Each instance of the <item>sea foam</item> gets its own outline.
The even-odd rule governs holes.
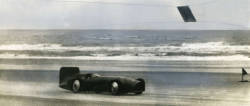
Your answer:
[[[35,58],[58,59],[70,59],[103,60],[240,60],[248,60],[248,56],[250,53],[250,45],[232,45],[222,42],[208,42],[204,43],[183,43],[180,45],[170,45],[168,44],[151,46],[145,47],[147,46],[96,46],[98,47],[92,46],[85,46],[81,45],[75,46],[66,46],[59,44],[18,44],[0,45],[0,58]]]

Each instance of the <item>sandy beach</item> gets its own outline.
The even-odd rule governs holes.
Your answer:
[[[152,105],[144,104],[139,104],[121,103],[106,102],[90,101],[86,101],[74,100],[60,99],[42,98],[36,97],[22,96],[4,95],[0,95],[0,101],[1,105],[6,106],[40,106],[84,106],[82,105],[87,106],[112,106],[110,105],[118,106],[116,105],[123,106],[150,106]],[[161,106],[159,103],[158,106]]]

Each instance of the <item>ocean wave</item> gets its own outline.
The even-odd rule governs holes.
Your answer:
[[[104,54],[97,54],[93,56],[32,56],[21,54],[23,55],[9,54],[0,54],[0,58],[3,59],[59,59],[78,60],[117,60],[130,61],[128,60],[138,61],[157,60],[177,61],[231,61],[235,60],[246,61],[250,61],[250,58],[247,56],[241,55],[223,56],[185,56],[163,56],[165,57],[157,56],[153,56],[149,54],[145,54],[140,56],[127,55],[115,56],[108,56]]]
[[[41,50],[46,51],[129,51],[148,52],[170,52],[168,51],[175,52],[173,51],[180,52],[188,52],[186,51],[195,52],[215,52],[217,51],[222,52],[220,51],[228,52],[245,51],[249,52],[250,45],[232,45],[222,42],[209,42],[205,43],[183,43],[180,45],[168,45],[168,44],[152,46],[147,47],[143,46],[108,46],[104,47],[98,46],[90,47],[92,46],[80,46],[82,45],[74,46],[64,46],[60,44],[14,44],[4,45],[0,45],[0,49],[1,51],[6,50],[21,51],[26,50],[33,51],[37,51]]]
[[[127,55],[135,57],[148,57],[152,58],[152,57],[156,58],[180,56],[185,57],[203,57],[201,58],[208,57],[223,57],[221,56],[228,57],[238,55],[246,56],[247,58],[250,54],[250,45],[231,45],[227,43],[223,42],[206,42],[204,43],[183,43],[179,45],[172,45],[168,44],[151,46],[145,47],[147,46],[107,46],[103,47],[99,46],[95,47],[78,45],[79,46],[66,46],[59,44],[18,44],[0,45],[0,58],[6,55],[11,54],[13,58],[24,55],[27,57],[58,57],[63,58],[74,57],[99,57],[100,54],[103,57],[107,57],[112,58],[121,56],[127,56]]]

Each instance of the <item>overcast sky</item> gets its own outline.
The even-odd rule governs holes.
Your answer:
[[[250,0],[0,0],[0,29],[250,29]],[[181,5],[189,5],[197,19],[197,23],[184,23],[176,7]]]

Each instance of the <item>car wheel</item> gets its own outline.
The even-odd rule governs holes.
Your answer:
[[[113,95],[117,95],[119,92],[119,85],[117,81],[113,81],[111,84],[111,92]]]
[[[81,85],[79,80],[77,79],[73,81],[72,87],[72,91],[75,93],[79,92],[80,90]]]

